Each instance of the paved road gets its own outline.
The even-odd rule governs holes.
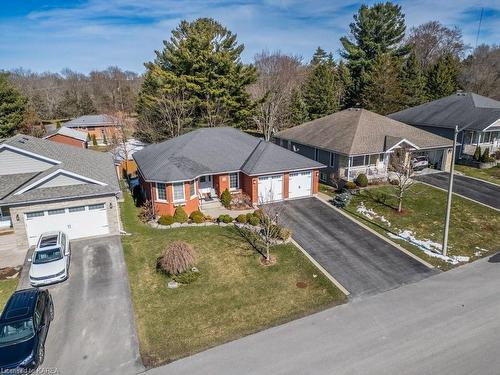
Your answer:
[[[497,375],[500,368],[500,314],[500,264],[483,259],[476,262],[426,279],[422,281],[341,306],[226,344],[147,372],[151,375],[262,374],[290,374],[381,375],[394,374],[417,375],[427,374],[454,375]],[[495,259],[500,262],[500,253]]]
[[[130,298],[127,273],[119,237],[102,237],[88,240],[72,241],[72,253],[69,280],[49,287],[55,306],[55,318],[51,325],[46,344],[46,357],[43,367],[49,369],[57,368],[59,375],[92,374],[134,374],[144,370],[140,361],[132,307]]]
[[[347,218],[316,198],[286,201],[278,204],[284,207],[284,217],[285,225],[292,229],[294,239],[318,262],[351,293],[354,298],[378,293],[395,288],[407,283],[415,282],[438,272],[425,266]]]
[[[498,209],[500,209],[500,186],[470,178],[464,176],[454,175],[454,181],[453,192],[464,196],[471,199]],[[440,173],[435,173],[418,176],[415,179],[435,186],[444,189],[448,188],[449,173],[444,172]]]

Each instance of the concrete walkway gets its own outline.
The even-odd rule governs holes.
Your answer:
[[[344,305],[249,336],[147,372],[152,375],[241,374],[323,374],[368,374],[373,375],[402,374],[409,375],[434,374],[447,375],[498,374],[500,367],[500,317],[500,253],[488,259],[484,259],[426,279],[422,281]]]
[[[14,232],[13,233],[0,235],[0,268],[9,267],[14,267],[23,265],[26,255],[28,249],[18,248],[17,246]]]

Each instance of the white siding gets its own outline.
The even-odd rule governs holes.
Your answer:
[[[44,171],[54,165],[44,160],[37,159],[37,158],[19,153],[12,150],[2,149],[4,150],[0,150],[0,175],[6,175],[24,173],[28,173]]]
[[[45,188],[49,187],[66,186],[75,185],[86,184],[86,182],[73,177],[62,174],[59,174],[40,185],[35,188]]]

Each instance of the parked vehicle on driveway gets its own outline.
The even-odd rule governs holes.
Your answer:
[[[56,232],[47,232],[42,234],[32,255],[29,276],[30,282],[32,286],[40,286],[55,283],[66,280],[69,274],[70,256],[70,244],[67,236],[64,232],[58,231]]]
[[[0,317],[0,373],[11,373],[15,374],[32,372],[43,363],[45,352],[45,342],[48,332],[50,324],[54,317],[54,308],[52,298],[48,290],[43,290],[35,288],[17,291],[10,297]]]
[[[425,156],[417,156],[413,158],[412,158],[411,162],[413,170],[418,171],[422,170],[428,167],[429,165],[428,158]]]

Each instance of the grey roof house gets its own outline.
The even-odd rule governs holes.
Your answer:
[[[63,126],[69,128],[86,132],[88,133],[90,138],[95,139],[98,145],[104,145],[109,143],[113,137],[121,138],[121,128],[122,124],[119,118],[109,115],[101,114],[99,115],[84,115],[64,123]]]
[[[177,205],[183,205],[188,212],[198,209],[203,200],[219,196],[226,188],[231,191],[247,194],[254,203],[272,201],[309,196],[317,192],[317,171],[325,166],[320,163],[309,159],[230,127],[202,128],[158,144],[153,144],[132,155],[136,161],[143,190],[149,199],[153,201],[158,214],[171,214]]]
[[[448,164],[447,160],[451,143],[448,139],[414,127],[364,109],[351,108],[278,132],[274,138],[277,144],[292,151],[327,165],[327,169],[320,174],[320,180],[327,182],[333,179],[341,179],[352,181],[361,173],[367,174],[368,179],[382,179],[387,177],[389,159],[394,150],[403,147],[410,150],[415,154],[425,155],[441,169],[445,169]]]
[[[18,246],[27,247],[35,244],[40,234],[46,231],[59,230],[66,232],[70,239],[119,232],[118,224],[117,197],[121,194],[111,155],[24,135],[17,135],[0,143],[0,229],[14,229]]]
[[[455,125],[459,128],[458,142],[460,143],[457,154],[457,158],[470,157],[479,145],[483,150],[487,147],[492,151],[498,150],[500,146],[500,102],[474,93],[457,92],[458,93],[414,107],[403,110],[389,115],[390,118],[397,120],[447,138],[453,139]]]

